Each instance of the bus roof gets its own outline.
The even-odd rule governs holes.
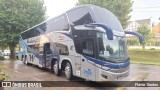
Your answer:
[[[53,23],[51,26],[50,22],[51,20],[51,22],[55,20],[61,16],[65,14],[66,17],[71,17],[66,19],[68,19],[68,21],[66,21],[69,26],[72,24],[76,26],[77,25],[81,25],[92,23],[104,23],[108,25],[112,30],[121,31],[123,32],[123,29],[119,21],[113,13],[112,13],[108,10],[107,9],[96,6],[95,5],[87,4],[88,5],[83,5],[76,7],[73,8],[65,12],[60,15],[55,17],[48,20],[46,20],[26,30],[21,33],[22,34],[28,31],[30,32],[28,33],[32,33],[33,32],[28,30],[31,30],[43,24],[45,24],[46,28],[44,29],[48,29],[43,31],[46,33],[53,31],[55,31],[52,29]],[[57,23],[60,23],[56,26],[62,27],[66,27],[64,26],[60,26],[63,21]],[[48,27],[48,24],[50,24],[50,27]],[[88,18],[92,18],[90,19],[88,21]],[[59,29],[62,30],[62,29],[63,28]],[[71,20],[72,18],[72,22]],[[56,24],[55,22],[54,24]],[[87,20],[87,23],[86,22]]]
[[[20,33],[21,34],[25,32],[38,26],[50,20],[58,17],[59,15],[54,17],[53,17],[49,19],[45,20],[40,23],[33,26],[34,27],[29,28],[26,30]],[[71,9],[62,13],[62,14],[59,14],[61,15],[67,12],[70,11],[80,8],[88,6],[89,4],[85,5],[83,5],[75,7],[74,7]]]

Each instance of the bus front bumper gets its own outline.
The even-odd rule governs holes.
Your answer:
[[[120,80],[129,76],[130,69],[128,68],[126,71],[118,73],[113,72],[112,73],[110,69],[109,71],[103,70],[101,68],[100,73],[98,79],[95,81],[113,81]]]

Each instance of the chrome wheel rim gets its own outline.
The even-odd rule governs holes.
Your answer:
[[[70,76],[70,71],[71,73],[70,68],[68,65],[65,67],[65,74],[68,79]]]
[[[58,68],[58,64],[56,60],[53,67],[54,73],[57,73]]]

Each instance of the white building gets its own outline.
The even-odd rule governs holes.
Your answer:
[[[137,31],[137,27],[141,24],[147,24],[151,29],[152,27],[152,22],[151,18],[146,19],[138,20],[133,21],[129,21],[128,24],[127,28],[124,30],[129,31]]]

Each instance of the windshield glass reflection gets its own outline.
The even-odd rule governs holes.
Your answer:
[[[109,60],[114,62],[126,60],[128,57],[127,50],[127,46],[125,37],[114,36],[113,39],[114,40],[108,40],[107,35],[104,33],[97,32],[97,36],[99,49],[98,56],[99,54],[99,59],[105,60]]]

